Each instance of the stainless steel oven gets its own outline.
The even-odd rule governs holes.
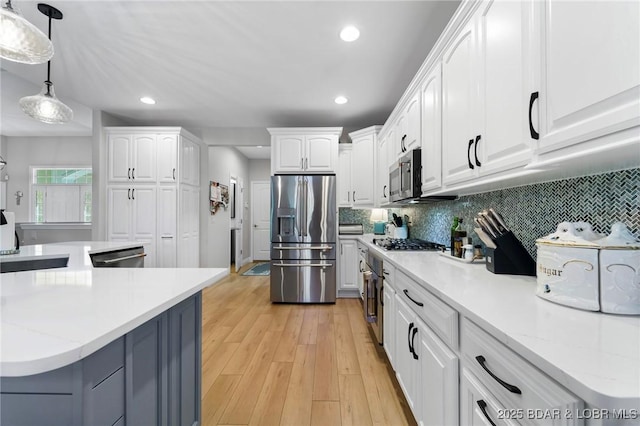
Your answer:
[[[390,167],[389,176],[389,195],[391,203],[409,198],[416,198],[421,196],[421,149],[414,149],[406,154]]]
[[[376,256],[370,249],[367,256],[367,264],[370,270],[365,272],[364,293],[363,307],[366,320],[371,326],[379,344],[383,345],[383,302],[382,298],[383,284],[383,264],[382,259]]]

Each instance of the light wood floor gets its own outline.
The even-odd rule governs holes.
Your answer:
[[[364,320],[360,304],[355,299],[339,299],[335,305],[299,305],[271,304],[269,300],[269,277],[248,277],[233,273],[221,283],[203,292],[202,425],[320,425],[324,426],[345,425],[411,425],[415,424],[381,349],[374,343]]]

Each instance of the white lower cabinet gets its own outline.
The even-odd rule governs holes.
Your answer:
[[[340,241],[339,254],[339,280],[337,292],[339,297],[359,297],[358,257],[357,244],[356,240],[349,240],[345,239]]]
[[[397,314],[395,318],[396,342],[395,365],[397,378],[415,418],[419,425],[458,425],[458,357],[417,315],[397,294],[395,301]]]

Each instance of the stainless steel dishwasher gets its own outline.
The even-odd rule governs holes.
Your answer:
[[[109,267],[132,268],[140,268],[144,267],[144,259],[145,255],[143,246],[137,246],[124,249],[120,249],[103,251],[97,253],[89,254],[93,267]]]

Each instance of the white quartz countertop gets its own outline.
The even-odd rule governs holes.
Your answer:
[[[85,357],[206,287],[211,285],[228,275],[227,268],[93,268],[87,254],[91,251],[101,251],[140,246],[139,243],[78,242],[37,246],[25,246],[17,256],[70,253],[69,267],[63,268],[0,274],[0,376],[24,376],[52,370],[72,363]]]
[[[468,264],[444,257],[434,252],[412,252],[386,251],[372,244],[374,235],[362,235],[354,238],[364,243],[424,287],[474,322],[584,400],[595,407],[613,409],[640,409],[640,317],[607,314],[580,310],[553,303],[535,296],[536,277],[492,274],[481,262]]]

